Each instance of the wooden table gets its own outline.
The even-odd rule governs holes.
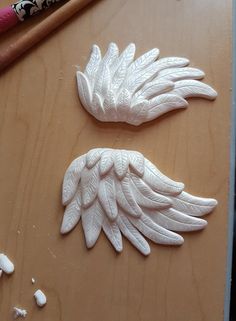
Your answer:
[[[190,1],[122,0],[101,0],[80,13],[20,59],[0,76],[0,202],[1,206],[0,223],[0,249],[13,259],[16,269],[14,275],[0,279],[0,319],[5,321],[12,320],[12,308],[17,305],[28,309],[27,321],[218,321],[223,321],[227,262],[229,174],[230,162],[231,99],[231,0],[210,0]],[[185,243],[180,248],[166,247],[151,244],[151,255],[146,259],[125,240],[123,254],[117,254],[102,234],[94,249],[87,251],[81,225],[64,238],[59,233],[63,212],[61,201],[61,183],[66,168],[74,158],[93,147],[110,147],[139,150],[170,178],[185,182],[187,192],[206,197],[215,197],[219,202],[217,209],[207,217],[208,228],[201,232],[184,235]],[[213,86],[218,92],[218,98],[213,102],[191,98],[188,110],[175,112],[137,128],[124,124],[104,124],[95,120],[82,108],[77,96],[75,76],[76,65],[84,67],[92,44],[96,43],[105,50],[110,41],[115,41],[122,49],[130,42],[137,43],[138,55],[155,46],[161,49],[161,56],[183,56],[189,58],[192,66],[200,67],[206,74],[205,82]],[[0,38],[2,47],[40,21],[41,15]],[[44,289],[48,299],[48,305],[40,310],[33,301],[33,293],[38,288]],[[36,284],[31,284],[31,277],[36,278]],[[2,0],[1,5],[7,4],[10,0]]]

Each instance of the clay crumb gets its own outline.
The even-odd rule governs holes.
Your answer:
[[[35,301],[36,299],[36,303],[39,307],[43,307],[46,304],[47,300],[46,295],[39,289],[34,293]]]
[[[27,314],[27,311],[24,309],[19,308],[15,307],[13,308],[14,314],[14,318],[16,319],[20,317],[21,317],[25,318]]]
[[[5,254],[1,253],[0,256],[0,270],[1,270],[7,274],[10,274],[14,272],[14,265],[10,260]]]
[[[31,280],[32,285],[33,284],[35,284],[35,279],[33,277]]]

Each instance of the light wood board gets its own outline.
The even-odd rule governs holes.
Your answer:
[[[15,263],[16,271],[11,277],[4,276],[0,281],[0,320],[12,320],[12,309],[16,304],[29,310],[27,320],[40,321],[217,321],[223,321],[226,272],[230,139],[231,93],[231,0],[170,1],[145,0],[100,0],[64,25],[20,59],[0,76],[0,250],[9,255]],[[184,235],[185,244],[178,248],[159,246],[151,243],[151,255],[146,259],[125,240],[123,254],[117,254],[102,234],[93,250],[86,250],[81,224],[66,237],[60,236],[59,230],[63,212],[61,202],[61,183],[66,168],[74,158],[94,147],[109,147],[139,150],[170,178],[185,182],[187,192],[200,196],[216,198],[219,202],[217,209],[207,217],[208,225],[205,231]],[[188,110],[175,112],[137,128],[124,124],[103,124],[92,118],[82,107],[77,96],[75,76],[76,64],[84,68],[92,44],[97,43],[104,51],[110,41],[115,41],[121,49],[131,42],[136,42],[138,54],[158,46],[162,56],[188,56],[192,65],[204,70],[206,74],[205,82],[213,86],[218,92],[218,98],[213,102],[191,98]],[[1,46],[5,45],[42,19],[41,15],[0,38]],[[40,311],[34,303],[33,293],[38,288],[44,289],[48,299],[48,305]],[[33,276],[36,280],[36,285],[30,284]],[[9,0],[3,0],[0,5],[8,4]]]

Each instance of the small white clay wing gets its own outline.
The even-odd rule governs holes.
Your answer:
[[[185,98],[195,97],[199,97],[212,100],[216,98],[217,92],[208,85],[200,81],[204,76],[204,72],[195,68],[188,67],[189,62],[187,58],[171,57],[158,59],[159,54],[159,50],[155,48],[147,52],[135,60],[135,44],[130,44],[119,56],[119,50],[116,44],[111,43],[103,58],[98,46],[94,45],[87,65],[84,72],[77,71],[77,79],[78,91],[81,102],[85,109],[96,118],[101,121],[110,122],[125,122],[136,126],[154,119],[172,110],[180,108],[186,108],[188,104]]]
[[[155,243],[169,245],[181,245],[185,239],[176,232],[189,232],[203,229],[208,223],[200,217],[211,212],[218,203],[213,199],[196,197],[185,192],[183,183],[175,182],[164,175],[148,160],[140,153],[135,151],[119,150],[104,148],[98,148],[92,150],[73,161],[66,172],[63,184],[63,203],[66,207],[61,227],[61,234],[69,232],[75,227],[81,217],[87,248],[94,247],[102,229],[116,251],[121,252],[123,248],[122,235],[126,237],[142,254],[147,255],[151,252],[145,237]]]

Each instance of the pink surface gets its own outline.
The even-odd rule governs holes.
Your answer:
[[[0,10],[0,33],[1,33],[9,29],[15,25],[16,25],[19,20],[18,19],[14,11],[10,5],[9,7],[8,7],[1,9]]]

